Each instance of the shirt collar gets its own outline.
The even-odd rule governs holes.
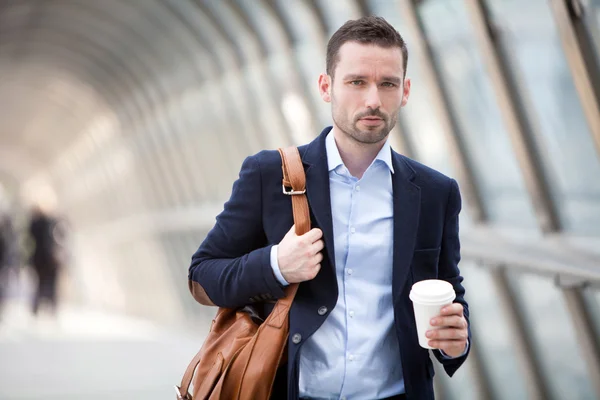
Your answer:
[[[326,141],[326,149],[328,164],[328,170],[331,171],[335,169],[341,165],[344,165],[340,154],[334,138],[333,129],[327,134]],[[394,171],[391,155],[391,146],[389,142],[389,137],[387,138],[383,146],[377,155],[373,163],[378,159],[386,164],[392,174]]]

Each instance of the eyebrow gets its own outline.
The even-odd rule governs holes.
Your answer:
[[[364,75],[355,74],[345,75],[344,80],[347,81],[361,80],[365,80],[368,78]],[[389,82],[399,85],[400,85],[401,81],[401,79],[397,77],[389,76],[384,76],[383,78],[382,76],[382,81]]]

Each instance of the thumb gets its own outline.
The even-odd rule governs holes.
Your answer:
[[[290,229],[286,235],[287,236],[296,236],[295,228],[295,224],[292,224],[291,228]]]

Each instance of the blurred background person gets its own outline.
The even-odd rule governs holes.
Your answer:
[[[55,314],[57,306],[57,283],[59,275],[63,262],[61,243],[64,236],[63,227],[56,216],[39,206],[33,206],[29,228],[30,237],[33,243],[33,250],[30,262],[37,279],[37,285],[33,296],[31,310],[34,315],[38,314],[40,306],[43,302],[48,306],[50,311]]]
[[[17,247],[17,239],[9,206],[7,200],[0,195],[0,317],[1,317],[5,301],[6,301],[11,282],[13,282],[12,275],[16,273],[18,248]]]

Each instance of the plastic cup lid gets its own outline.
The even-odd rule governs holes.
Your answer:
[[[455,294],[453,286],[447,281],[433,279],[429,280],[419,281],[413,285],[409,296],[412,301],[423,303],[428,303],[435,304],[453,301],[456,295]]]

